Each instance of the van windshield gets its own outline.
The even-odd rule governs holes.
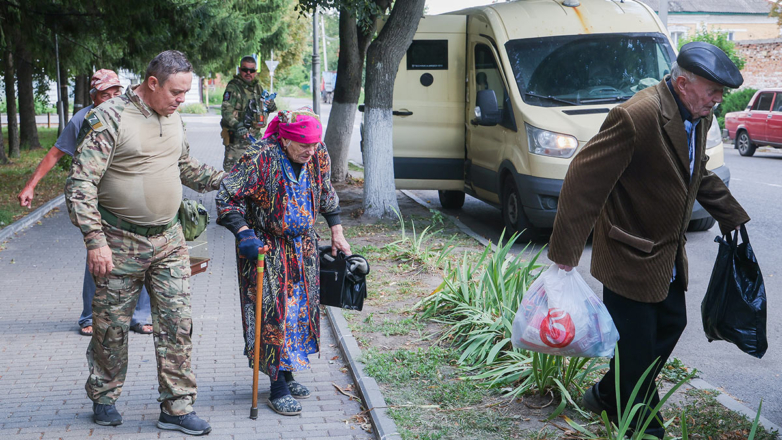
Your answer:
[[[512,40],[506,43],[506,48],[515,79],[523,99],[526,104],[546,107],[587,105],[623,102],[639,90],[657,84],[670,70],[671,63],[675,55],[667,39],[660,33],[633,33],[629,34],[589,34]]]

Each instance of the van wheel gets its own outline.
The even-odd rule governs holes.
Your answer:
[[[517,186],[512,177],[509,176],[505,178],[502,194],[502,213],[507,233],[505,239],[509,238],[507,234],[519,233],[519,240],[524,241],[529,241],[537,236],[537,231],[526,216],[523,207]]]
[[[459,209],[463,207],[465,200],[465,194],[463,191],[443,190],[438,190],[438,194],[440,203],[443,208],[448,209]]]
[[[756,147],[752,142],[749,137],[746,131],[742,131],[738,136],[736,140],[736,144],[738,148],[740,155],[745,156],[751,156],[755,153]]]
[[[716,221],[713,217],[708,217],[703,219],[693,220],[690,221],[688,227],[688,231],[692,232],[705,231],[711,229],[715,225]]]

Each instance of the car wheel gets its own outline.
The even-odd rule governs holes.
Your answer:
[[[440,203],[443,208],[448,209],[459,209],[463,207],[465,200],[465,194],[463,191],[443,190],[439,190],[438,193]]]
[[[519,233],[519,240],[524,241],[529,241],[537,236],[537,231],[526,216],[524,210],[516,183],[512,177],[509,176],[505,178],[502,194],[502,214],[506,229],[506,238],[508,238],[508,234]]]
[[[737,147],[741,156],[751,156],[755,153],[756,147],[752,142],[749,137],[746,131],[742,131],[737,137],[736,142]]]
[[[688,231],[692,232],[705,231],[709,230],[715,225],[716,221],[715,219],[711,217],[695,220],[691,220],[688,226]]]

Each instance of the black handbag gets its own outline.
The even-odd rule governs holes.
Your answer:
[[[767,310],[765,286],[759,265],[750,244],[746,229],[743,224],[740,228],[742,243],[738,243],[739,231],[734,231],[733,236],[716,237],[714,241],[720,244],[713,271],[706,294],[701,305],[701,311],[704,330],[709,341],[724,340],[735,344],[743,351],[758,358],[763,356],[768,347],[766,331],[767,321]]]
[[[331,246],[323,246],[319,248],[320,270],[320,304],[345,309],[361,311],[363,307],[363,302],[367,295],[366,276],[369,272],[369,265],[366,259],[359,255],[347,256],[339,250],[336,257],[331,256]]]

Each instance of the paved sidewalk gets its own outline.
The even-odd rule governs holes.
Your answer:
[[[88,373],[85,355],[88,338],[78,335],[77,321],[81,311],[81,285],[86,252],[79,232],[70,222],[64,207],[6,243],[6,249],[0,252],[0,423],[0,439],[63,438],[72,439],[95,438],[131,439],[184,438],[182,433],[158,430],[155,425],[159,412],[154,349],[151,336],[131,333],[128,375],[118,406],[125,423],[118,427],[101,427],[93,424],[91,405],[83,388]],[[302,401],[304,410],[301,416],[287,417],[276,415],[265,404],[268,393],[268,379],[262,374],[259,401],[259,419],[250,421],[252,373],[242,352],[241,322],[234,261],[233,238],[227,230],[214,224],[214,196],[213,192],[202,198],[212,214],[213,221],[207,230],[211,259],[209,271],[192,277],[194,332],[193,364],[199,387],[195,410],[214,427],[209,439],[366,439],[375,437],[361,429],[351,417],[361,412],[359,404],[338,393],[332,383],[344,388],[352,383],[324,312],[323,316],[321,355],[312,357],[312,370],[297,375],[297,379],[310,386],[314,397]],[[186,117],[192,155],[220,168],[223,152],[219,137],[218,117]],[[186,188],[186,197],[199,197]]]

